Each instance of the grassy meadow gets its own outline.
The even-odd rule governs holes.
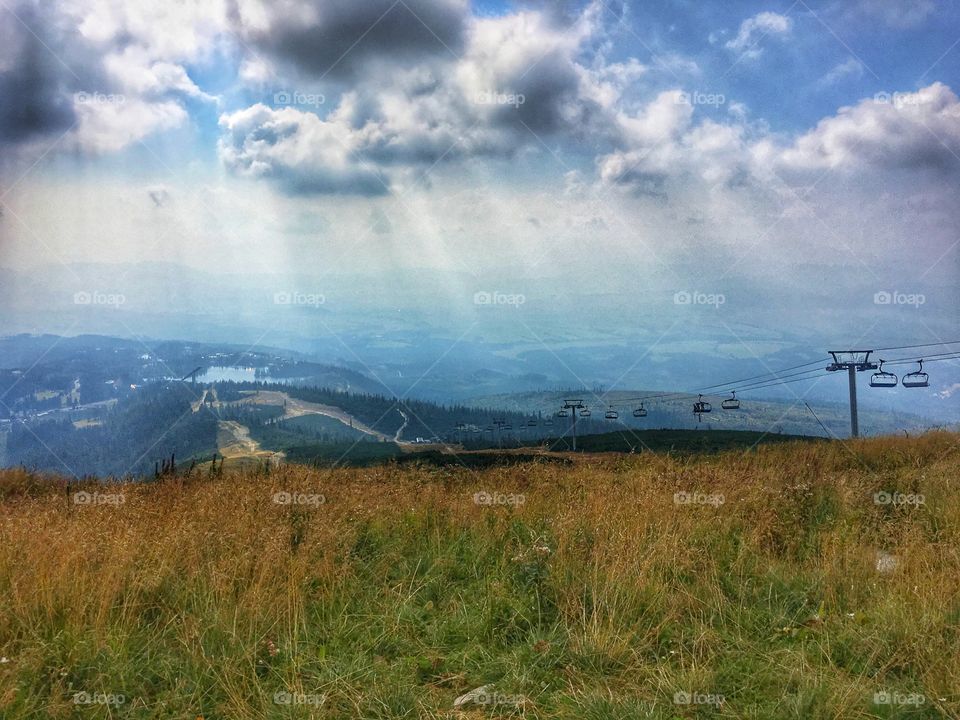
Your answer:
[[[960,718],[960,436],[942,432],[917,437],[817,443],[792,442],[703,455],[578,455],[563,463],[532,460],[480,469],[410,463],[327,470],[296,465],[170,478],[148,483],[79,483],[12,470],[0,472],[0,718],[160,718],[252,720],[264,718],[758,718]],[[457,707],[454,700],[482,687]]]

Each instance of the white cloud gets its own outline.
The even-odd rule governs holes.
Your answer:
[[[695,124],[692,106],[676,101],[681,91],[664,92],[635,114],[618,114],[619,148],[598,158],[598,172],[603,182],[631,188],[641,193],[662,194],[673,179],[699,179],[709,184],[767,183],[775,172],[787,180],[802,182],[804,174],[831,169],[857,173],[869,169],[873,180],[878,179],[877,170],[920,172],[960,172],[960,102],[951,89],[939,82],[915,92],[864,100],[820,121],[815,127],[789,142],[769,133],[764,124],[748,125],[745,112],[741,107],[730,113],[729,125],[708,120]]]
[[[726,125],[709,120],[693,125],[693,107],[682,100],[683,94],[679,89],[662,93],[640,112],[632,116],[621,114],[619,120],[624,148],[599,157],[597,163],[601,182],[628,188],[641,194],[665,196],[672,182],[679,179],[686,183],[724,184],[734,182],[743,172],[748,155],[744,138],[745,128],[741,125]]]
[[[196,59],[215,50],[219,39],[228,28],[227,0],[181,0],[177,2],[130,2],[126,0],[65,0],[58,4],[63,15],[73,19],[80,36],[92,44],[107,47],[119,42],[138,45],[152,58],[171,61]]]
[[[77,98],[74,107],[78,125],[72,139],[81,150],[95,154],[116,152],[156,132],[179,127],[187,118],[187,112],[177,103],[172,101],[146,102],[138,98],[120,98],[116,96],[112,100],[107,97],[101,100],[94,95],[93,99]]]
[[[131,46],[118,53],[113,53],[104,57],[104,68],[121,93],[157,97],[169,94],[175,94],[215,102],[216,98],[202,91],[193,81],[181,65],[161,60],[154,60],[143,48]]]
[[[270,178],[277,181],[292,194],[327,193],[383,194],[386,190],[382,176],[375,168],[361,164],[355,156],[364,141],[363,135],[349,126],[342,113],[329,120],[322,120],[314,114],[287,107],[277,110],[258,104],[244,110],[221,116],[220,125],[226,132],[219,145],[220,158],[228,168],[241,175]]]
[[[775,35],[785,35],[789,33],[792,27],[792,20],[787,16],[772,12],[762,12],[743,21],[736,36],[725,44],[727,48],[739,53],[748,58],[755,58],[760,56],[762,50],[759,46],[760,41],[765,37]]]
[[[850,78],[859,78],[863,76],[864,68],[861,62],[852,56],[847,60],[836,65],[820,79],[818,83],[822,86],[831,86]]]
[[[944,388],[944,389],[936,394],[937,397],[941,399],[949,399],[954,395],[960,393],[960,383],[954,383]]]
[[[245,84],[257,87],[262,87],[269,81],[275,78],[275,71],[271,64],[261,58],[248,58],[241,62],[238,74],[241,79]]]
[[[804,170],[870,165],[879,167],[915,169],[960,170],[960,161],[956,156],[960,151],[960,103],[952,90],[938,81],[915,92],[864,100],[854,106],[841,108],[836,115],[821,120],[815,128],[799,137],[792,145],[778,154],[777,162],[786,168]]]

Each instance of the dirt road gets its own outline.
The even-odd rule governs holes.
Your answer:
[[[255,395],[250,395],[248,403],[281,406],[285,407],[283,418],[288,419],[313,414],[323,415],[337,420],[349,426],[358,431],[376,438],[382,441],[396,441],[396,439],[373,429],[340,408],[306,401],[291,397],[286,393],[278,391],[262,391]]]
[[[235,421],[219,421],[217,439],[218,451],[224,458],[233,459],[244,457],[249,457],[259,459],[265,459],[272,462],[279,462],[283,457],[283,453],[264,450],[259,445],[251,436],[247,427]]]

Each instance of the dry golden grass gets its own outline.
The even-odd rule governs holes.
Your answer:
[[[958,435],[934,432],[916,439],[888,438],[844,443],[770,445],[750,453],[678,458],[647,455],[574,458],[571,464],[535,463],[485,470],[380,467],[326,471],[294,466],[209,479],[206,475],[146,484],[73,485],[17,470],[0,471],[0,716],[7,718],[116,717],[150,718],[439,717],[519,716],[548,718],[723,717],[786,718],[960,717],[960,516]],[[489,683],[502,703],[452,710],[455,696]],[[923,495],[923,504],[898,506],[874,502],[875,492]],[[473,497],[480,491],[525,497],[522,504],[480,506]],[[678,491],[723,497],[723,504],[676,504]],[[274,493],[304,494],[306,504],[277,504]],[[100,493],[103,504],[76,504],[76,492]],[[675,704],[676,692],[698,693],[704,703]],[[282,692],[303,693],[290,704],[274,701]],[[89,693],[94,703],[76,704],[79,692]]]

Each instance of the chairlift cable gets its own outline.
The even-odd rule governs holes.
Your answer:
[[[960,352],[954,352],[921,357],[923,358],[924,363],[946,360],[960,359]],[[894,360],[885,360],[883,364],[890,365],[894,365],[911,364],[915,363],[921,358],[917,357],[911,358],[902,358]]]
[[[912,349],[925,347],[942,346],[960,344],[960,340],[956,341],[949,341],[905,346],[876,348],[875,351],[897,350],[906,349]]]
[[[804,377],[800,377],[792,379],[761,386],[749,388],[745,390],[747,392],[762,389],[769,387],[775,387],[779,385],[784,385],[796,382],[822,379],[827,375],[815,376]],[[738,393],[745,391],[738,390]]]

